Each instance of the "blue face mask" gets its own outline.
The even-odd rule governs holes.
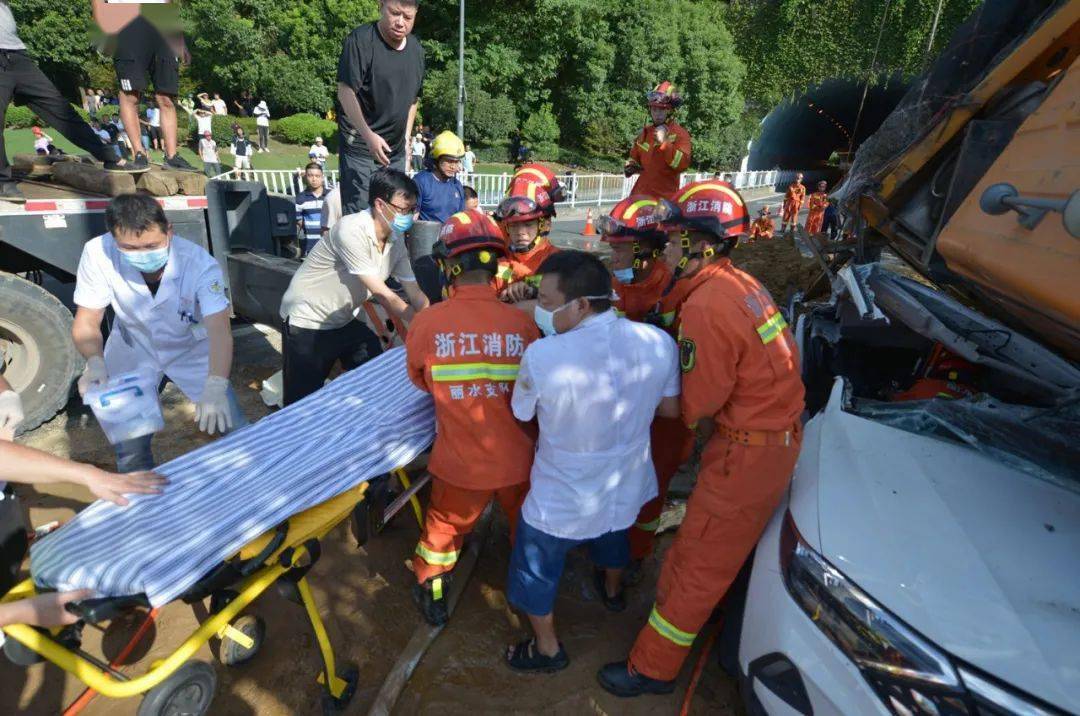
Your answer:
[[[169,256],[169,245],[163,248],[145,251],[137,251],[133,252],[125,251],[121,252],[123,259],[131,266],[142,273],[153,273],[163,268],[167,263]]]
[[[633,268],[625,268],[623,269],[616,269],[612,271],[614,278],[619,282],[625,284],[632,283],[635,277]]]
[[[411,214],[397,214],[394,219],[391,225],[395,232],[405,234],[413,227],[414,221],[414,216]]]
[[[399,214],[395,212],[392,221],[387,219],[384,214],[379,214],[393,232],[401,234],[407,233],[413,227],[414,221],[414,217],[412,213],[403,214]]]

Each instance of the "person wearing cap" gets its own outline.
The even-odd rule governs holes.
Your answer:
[[[629,160],[625,163],[624,172],[627,177],[640,174],[631,193],[670,199],[678,191],[681,174],[691,165],[692,144],[689,132],[673,120],[674,113],[684,102],[670,82],[664,81],[646,95],[651,124],[646,125],[633,143]]]
[[[415,182],[403,172],[393,169],[381,169],[372,176],[369,192],[370,209],[343,216],[305,258],[293,277],[282,299],[280,316],[285,322],[283,334],[283,399],[286,407],[321,389],[333,366],[340,361],[345,370],[350,370],[381,354],[382,342],[371,327],[354,317],[367,300],[377,301],[406,327],[430,302],[419,287],[411,265],[405,235],[413,226],[417,192]],[[391,276],[401,284],[408,303],[385,283]]]
[[[751,225],[749,237],[751,241],[762,239],[769,239],[773,238],[775,230],[775,226],[770,216],[769,207],[762,207],[759,211],[758,216]]]
[[[270,113],[266,101],[262,99],[254,108],[252,112],[256,119],[258,142],[258,151],[261,153],[269,153],[269,147]]]
[[[805,229],[807,236],[814,236],[822,231],[826,209],[829,203],[827,188],[827,182],[823,180],[817,183],[817,190],[810,195],[807,202],[808,212],[805,224]]]
[[[661,328],[674,337],[674,312],[683,292],[674,290],[672,271],[663,259],[663,252],[668,243],[668,236],[661,228],[657,217],[658,199],[632,194],[613,208],[609,215],[600,217],[597,224],[602,240],[611,246],[610,266],[613,279],[613,290],[617,298],[615,305],[616,313],[633,321],[642,321]],[[631,562],[626,581],[632,585],[640,579],[642,561],[651,553],[670,482],[679,468],[691,456],[694,444],[693,435],[679,419],[658,416],[653,422],[650,431],[652,455],[657,481],[657,495],[643,505],[629,533]]]
[[[667,202],[660,211],[664,227],[680,235],[680,242],[669,244],[668,259],[676,263],[675,276],[688,287],[677,317],[682,380],[681,419],[707,440],[695,486],[687,504],[684,520],[664,559],[652,611],[627,658],[602,667],[597,678],[605,690],[622,697],[673,692],[677,676],[699,632],[742,568],[787,488],[799,452],[804,394],[798,351],[792,332],[766,289],[754,277],[734,267],[728,255],[750,226],[744,200],[729,185],[719,182],[700,182],[683,187],[675,202]]]
[[[324,141],[321,136],[317,136],[309,149],[309,159],[314,162],[318,163],[324,170],[329,154],[329,149],[324,145]]]
[[[594,583],[600,600],[610,612],[627,608],[620,581],[630,558],[627,530],[634,522],[642,505],[658,493],[650,449],[650,426],[655,415],[677,416],[680,387],[675,341],[656,327],[618,317],[612,309],[611,276],[599,257],[580,251],[562,251],[546,259],[538,270],[542,276],[534,319],[545,337],[525,349],[512,399],[513,414],[521,421],[539,420],[538,444],[512,550],[506,592],[509,603],[526,614],[535,636],[507,648],[507,665],[518,671],[554,671],[567,667],[569,658],[555,631],[553,608],[568,551],[586,544],[594,566]]]
[[[435,402],[436,438],[427,468],[433,477],[431,498],[425,514],[425,524],[413,558],[415,600],[424,618],[434,626],[446,623],[449,580],[464,542],[490,501],[497,500],[507,517],[513,534],[519,507],[526,493],[535,444],[535,428],[515,420],[509,404],[522,354],[541,335],[529,316],[499,301],[491,284],[500,258],[507,256],[507,239],[495,221],[480,211],[463,211],[448,218],[433,251],[448,288],[448,299],[419,314],[407,333],[406,348],[409,377],[418,388],[431,394]]]
[[[510,181],[507,196],[495,210],[494,216],[501,224],[509,237],[511,256],[501,264],[496,280],[496,288],[502,300],[518,304],[523,310],[532,311],[539,283],[536,276],[539,266],[549,257],[559,251],[548,239],[552,220],[556,215],[556,203],[563,200],[563,188],[557,177],[545,166],[534,163],[520,166]]]
[[[47,134],[38,126],[32,126],[32,132],[34,139],[33,143],[36,155],[48,155],[54,152],[55,148],[53,144],[53,138]]]
[[[108,233],[86,242],[78,267],[73,299],[77,308],[71,331],[76,350],[86,359],[86,367],[78,382],[79,394],[118,375],[138,370],[153,372],[155,386],[166,376],[196,405],[195,416],[199,429],[213,436],[248,424],[229,381],[233,350],[228,297],[220,265],[203,247],[175,235],[161,205],[146,193],[123,194],[111,200],[104,215]],[[152,434],[116,443],[117,466],[121,473],[153,468]],[[103,341],[101,326],[109,307],[115,315],[107,341]]]
[[[204,171],[208,177],[213,177],[222,174],[222,171],[216,143],[212,136],[211,131],[207,130],[203,134],[199,141],[199,154],[204,166]]]

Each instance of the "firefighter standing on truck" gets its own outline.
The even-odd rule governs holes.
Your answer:
[[[798,215],[806,196],[806,186],[802,183],[803,177],[803,173],[797,173],[795,181],[789,185],[785,193],[785,197],[782,210],[781,233],[787,233],[789,225],[793,230],[797,222]]]
[[[662,566],[654,606],[627,659],[604,666],[597,676],[606,690],[621,696],[672,692],[676,678],[696,636],[748,558],[789,483],[799,451],[804,392],[793,334],[766,289],[753,277],[735,268],[727,256],[749,225],[744,202],[733,189],[711,181],[685,186],[675,203],[665,205],[660,213],[671,215],[664,225],[683,233],[680,262],[687,291],[677,317],[683,378],[682,418],[687,425],[699,427],[708,438],[699,474],[682,524]]]
[[[535,275],[542,262],[559,250],[548,240],[552,220],[556,215],[556,202],[562,200],[563,192],[561,184],[552,172],[544,166],[535,163],[525,165],[518,169],[511,180],[507,196],[494,211],[494,216],[501,224],[509,239],[510,255],[501,262],[495,283],[500,299],[517,305],[531,313],[540,277]]]
[[[608,216],[601,217],[597,224],[603,240],[611,246],[611,269],[613,277],[613,290],[618,297],[615,307],[617,312],[630,320],[648,322],[671,333],[677,298],[681,293],[672,290],[673,273],[663,259],[663,252],[668,242],[668,235],[660,229],[656,219],[657,199],[633,194],[615,206]],[[629,532],[631,565],[627,573],[627,582],[635,584],[640,574],[640,563],[651,551],[670,482],[678,468],[689,458],[693,450],[693,433],[677,418],[658,417],[653,420],[651,428],[651,448],[658,486],[658,495],[642,506],[635,522]]]
[[[624,167],[625,176],[640,175],[631,193],[672,199],[679,188],[681,175],[691,164],[691,136],[687,130],[672,120],[672,116],[683,101],[670,82],[665,81],[646,95],[651,123],[646,125],[635,140],[629,158]]]
[[[498,501],[510,521],[512,538],[518,511],[527,492],[534,451],[535,432],[513,418],[510,401],[524,349],[540,336],[530,316],[499,301],[491,284],[500,259],[508,254],[506,239],[496,222],[479,210],[455,213],[444,225],[434,251],[449,284],[448,299],[419,314],[409,328],[406,343],[408,373],[414,384],[434,397],[437,433],[428,468],[434,479],[423,532],[412,559],[416,578],[413,597],[425,619],[434,626],[447,622],[448,581],[464,541],[492,498]]]

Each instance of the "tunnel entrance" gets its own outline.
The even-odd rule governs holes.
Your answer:
[[[827,80],[774,108],[762,122],[760,135],[751,145],[747,165],[748,170],[794,169],[811,171],[831,181],[838,179],[843,167],[849,163],[849,155],[868,137],[873,134],[897,105],[911,84],[899,75],[880,78],[869,86],[860,116],[865,81],[853,78],[836,78]]]

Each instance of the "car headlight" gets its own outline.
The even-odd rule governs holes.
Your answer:
[[[788,512],[785,517],[780,539],[780,557],[784,583],[794,600],[813,622],[857,667],[890,711],[898,715],[926,714],[934,716],[952,716],[972,713],[967,704],[965,688],[955,668],[946,656],[868,596],[844,575],[805,543]]]

